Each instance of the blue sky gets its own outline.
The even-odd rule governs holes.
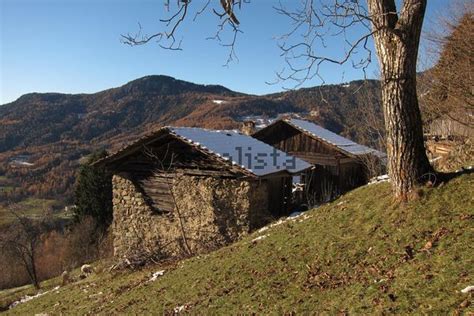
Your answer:
[[[274,38],[284,33],[290,26],[288,19],[276,14],[272,8],[278,1],[254,0],[245,6],[238,15],[243,33],[239,35],[236,50],[239,61],[223,67],[229,50],[205,38],[215,34],[218,18],[210,12],[201,16],[194,22],[190,19],[183,25],[177,37],[182,40],[183,51],[162,50],[155,42],[137,47],[130,47],[120,42],[120,34],[137,32],[139,21],[145,33],[164,30],[158,19],[166,16],[163,0],[0,0],[0,105],[9,102],[28,92],[90,93],[121,85],[139,77],[155,74],[162,74],[193,82],[207,84],[220,84],[237,91],[255,94],[264,94],[283,90],[283,86],[292,87],[292,83],[265,84],[275,80],[275,73],[285,65]],[[364,74],[359,70],[355,70],[349,65],[342,67],[327,64],[320,72],[327,83],[337,83],[362,78]],[[434,21],[439,13],[449,7],[451,0],[429,0],[426,24]],[[340,54],[342,45],[339,38],[329,38],[327,50],[332,54]],[[370,78],[376,74],[377,66],[374,62],[366,72]],[[310,86],[321,84],[320,80],[316,78],[304,84]],[[297,0],[285,0],[284,4],[290,6],[299,4]],[[203,4],[205,0],[194,0],[193,5]]]

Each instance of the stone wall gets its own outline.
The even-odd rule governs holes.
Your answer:
[[[113,193],[114,217],[112,226],[114,238],[114,254],[119,257],[145,254],[165,258],[186,255],[188,247],[193,254],[211,250],[236,240],[248,232],[265,224],[269,219],[266,182],[257,181],[244,181],[233,179],[220,179],[209,177],[193,177],[184,175],[174,178],[172,185],[172,190],[176,203],[174,211],[167,213],[161,213],[154,210],[148,205],[139,187],[125,173],[113,177]]]

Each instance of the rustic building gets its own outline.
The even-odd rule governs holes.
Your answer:
[[[304,184],[305,191],[302,197],[306,203],[313,204],[328,200],[344,192],[366,183],[370,174],[380,168],[386,154],[356,143],[308,121],[297,119],[281,119],[253,134],[253,137],[281,150],[304,160],[315,167],[305,172],[301,179]]]
[[[249,136],[227,131],[214,131],[195,128],[164,127],[96,163],[107,167],[113,174],[113,217],[114,255],[119,256],[131,256],[146,253],[153,256],[166,257],[197,253],[218,247],[237,239],[242,235],[267,223],[270,219],[287,213],[290,209],[292,176],[311,167],[308,163],[280,151]]]
[[[438,118],[430,122],[427,127],[427,136],[438,137],[442,139],[446,139],[450,138],[457,139],[474,138],[474,111],[467,111],[467,113],[463,113],[465,117],[460,117],[460,115],[456,115],[452,114],[455,119],[451,118],[452,117],[446,115]]]

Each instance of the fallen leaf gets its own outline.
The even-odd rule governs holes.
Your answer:
[[[430,241],[429,241],[424,245],[423,250],[428,250],[432,248],[433,247],[433,243]]]

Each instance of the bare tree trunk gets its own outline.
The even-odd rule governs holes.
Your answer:
[[[40,289],[40,286],[37,273],[36,265],[36,261],[35,249],[33,248],[31,252],[30,260],[31,264],[31,274],[32,280],[31,280],[33,285],[36,289]]]
[[[188,243],[188,239],[187,238],[182,216],[174,193],[172,188],[172,184],[171,184],[169,179],[167,179],[167,183],[169,191],[171,195],[175,206],[175,210],[177,214],[180,228],[181,234],[182,239],[185,250],[187,253],[187,255],[192,255],[192,251]]]
[[[394,0],[368,0],[374,30],[378,30],[374,35],[375,44],[381,68],[382,100],[387,136],[388,167],[396,197],[402,200],[406,200],[410,191],[423,180],[423,176],[432,171],[424,146],[421,115],[418,103],[416,88],[416,66],[419,42],[426,4],[426,0],[405,0],[399,16],[396,10]]]

